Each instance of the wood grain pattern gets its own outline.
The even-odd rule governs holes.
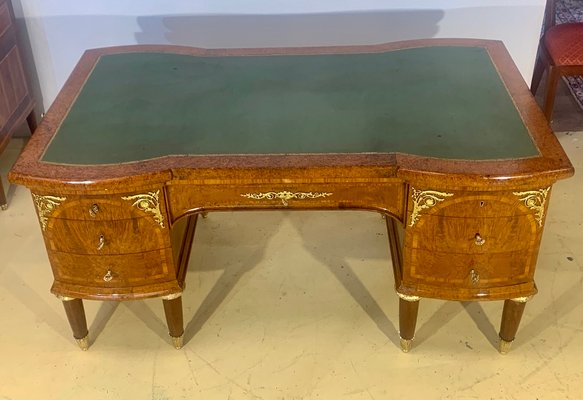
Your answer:
[[[349,183],[345,181],[320,183],[309,180],[305,182],[297,181],[283,184],[279,182],[275,183],[265,183],[261,180],[256,183],[248,181],[230,181],[223,184],[205,184],[198,181],[182,180],[170,183],[167,188],[168,194],[173,200],[170,204],[171,219],[174,220],[195,210],[204,211],[254,209],[368,209],[377,210],[393,216],[398,219],[402,218],[405,205],[405,192],[403,182],[393,179],[384,181],[365,183],[361,182]],[[309,198],[294,198],[284,201],[276,196],[272,198],[256,199],[244,196],[248,194],[283,193],[283,192],[300,193],[324,193],[328,196]]]
[[[32,192],[38,196],[49,195],[65,197],[66,201],[62,202],[60,206],[52,211],[50,217],[71,220],[94,221],[105,221],[129,219],[145,217],[149,215],[136,207],[132,206],[133,202],[122,198],[142,193],[158,192],[159,201],[161,212],[165,214],[166,201],[165,200],[163,187],[156,187],[141,187],[135,188],[133,192],[122,191],[116,192],[112,190],[108,191],[107,195],[96,195],[80,196],[78,191],[73,192],[60,189],[54,189],[49,191],[37,190]]]
[[[47,248],[51,250],[79,254],[90,254],[99,255],[133,253],[140,253],[163,248],[170,247],[168,236],[156,222],[149,217],[142,218],[100,221],[81,221],[56,218],[49,218],[45,236]]]
[[[111,255],[87,255],[50,251],[48,253],[56,280],[63,285],[70,283],[78,285],[86,285],[88,293],[92,292],[95,287],[118,288],[120,292],[128,292],[134,287],[164,281],[175,280],[176,274],[173,264],[168,264],[166,260],[171,260],[171,249],[162,249],[147,252]],[[110,279],[105,278],[109,271]]]
[[[428,215],[423,217],[416,227],[408,232],[407,246],[417,249],[422,249],[430,251],[470,254],[483,254],[495,252],[502,252],[526,249],[532,249],[541,232],[533,216],[525,215],[516,217],[484,218],[469,218],[443,217]]]

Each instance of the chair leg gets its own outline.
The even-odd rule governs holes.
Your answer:
[[[539,50],[535,64],[531,83],[530,90],[533,95],[536,95],[539,85],[543,75],[546,68],[545,62],[544,62]]]
[[[560,74],[556,66],[551,65],[549,67],[547,87],[546,87],[543,110],[546,117],[550,123],[552,115],[553,110],[557,87],[560,76]]]

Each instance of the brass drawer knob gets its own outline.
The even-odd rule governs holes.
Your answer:
[[[111,271],[112,270],[108,270],[106,274],[104,275],[103,280],[103,281],[108,282],[112,280],[113,279],[113,275]]]
[[[98,251],[101,251],[103,248],[105,244],[105,239],[104,235],[100,235],[99,238],[97,248]]]
[[[99,204],[92,204],[89,209],[89,215],[92,217],[96,217],[97,213],[101,210],[100,209],[98,205]]]
[[[479,246],[480,246],[484,245],[486,241],[485,239],[481,237],[480,233],[476,233],[474,239],[474,243]]]
[[[473,285],[477,285],[479,283],[480,279],[479,273],[473,269],[470,272],[470,280]]]

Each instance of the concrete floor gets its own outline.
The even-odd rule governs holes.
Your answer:
[[[86,301],[91,348],[82,353],[73,341],[61,303],[48,292],[53,279],[28,189],[9,186],[9,210],[0,213],[0,306],[2,321],[0,332],[0,400],[35,399],[205,399],[422,399],[581,399],[583,339],[583,214],[577,199],[583,194],[583,174],[554,186],[536,276],[540,293],[528,303],[512,352],[502,357],[496,349],[502,302],[466,303],[422,299],[413,351],[404,355],[398,346],[398,302],[395,296],[384,222],[378,214],[363,212],[268,212],[211,214],[198,225],[184,298],[186,344],[182,350],[174,350],[167,335],[161,300],[152,300],[121,303]],[[583,112],[573,108],[568,113],[557,112],[553,126],[568,127],[556,133],[577,169],[583,165]],[[0,159],[2,180],[18,153],[23,139],[14,139]],[[573,105],[564,97],[560,110]]]

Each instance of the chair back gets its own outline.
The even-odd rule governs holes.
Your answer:
[[[556,24],[556,0],[547,0],[546,4],[544,17],[543,24],[543,31],[545,32]]]

